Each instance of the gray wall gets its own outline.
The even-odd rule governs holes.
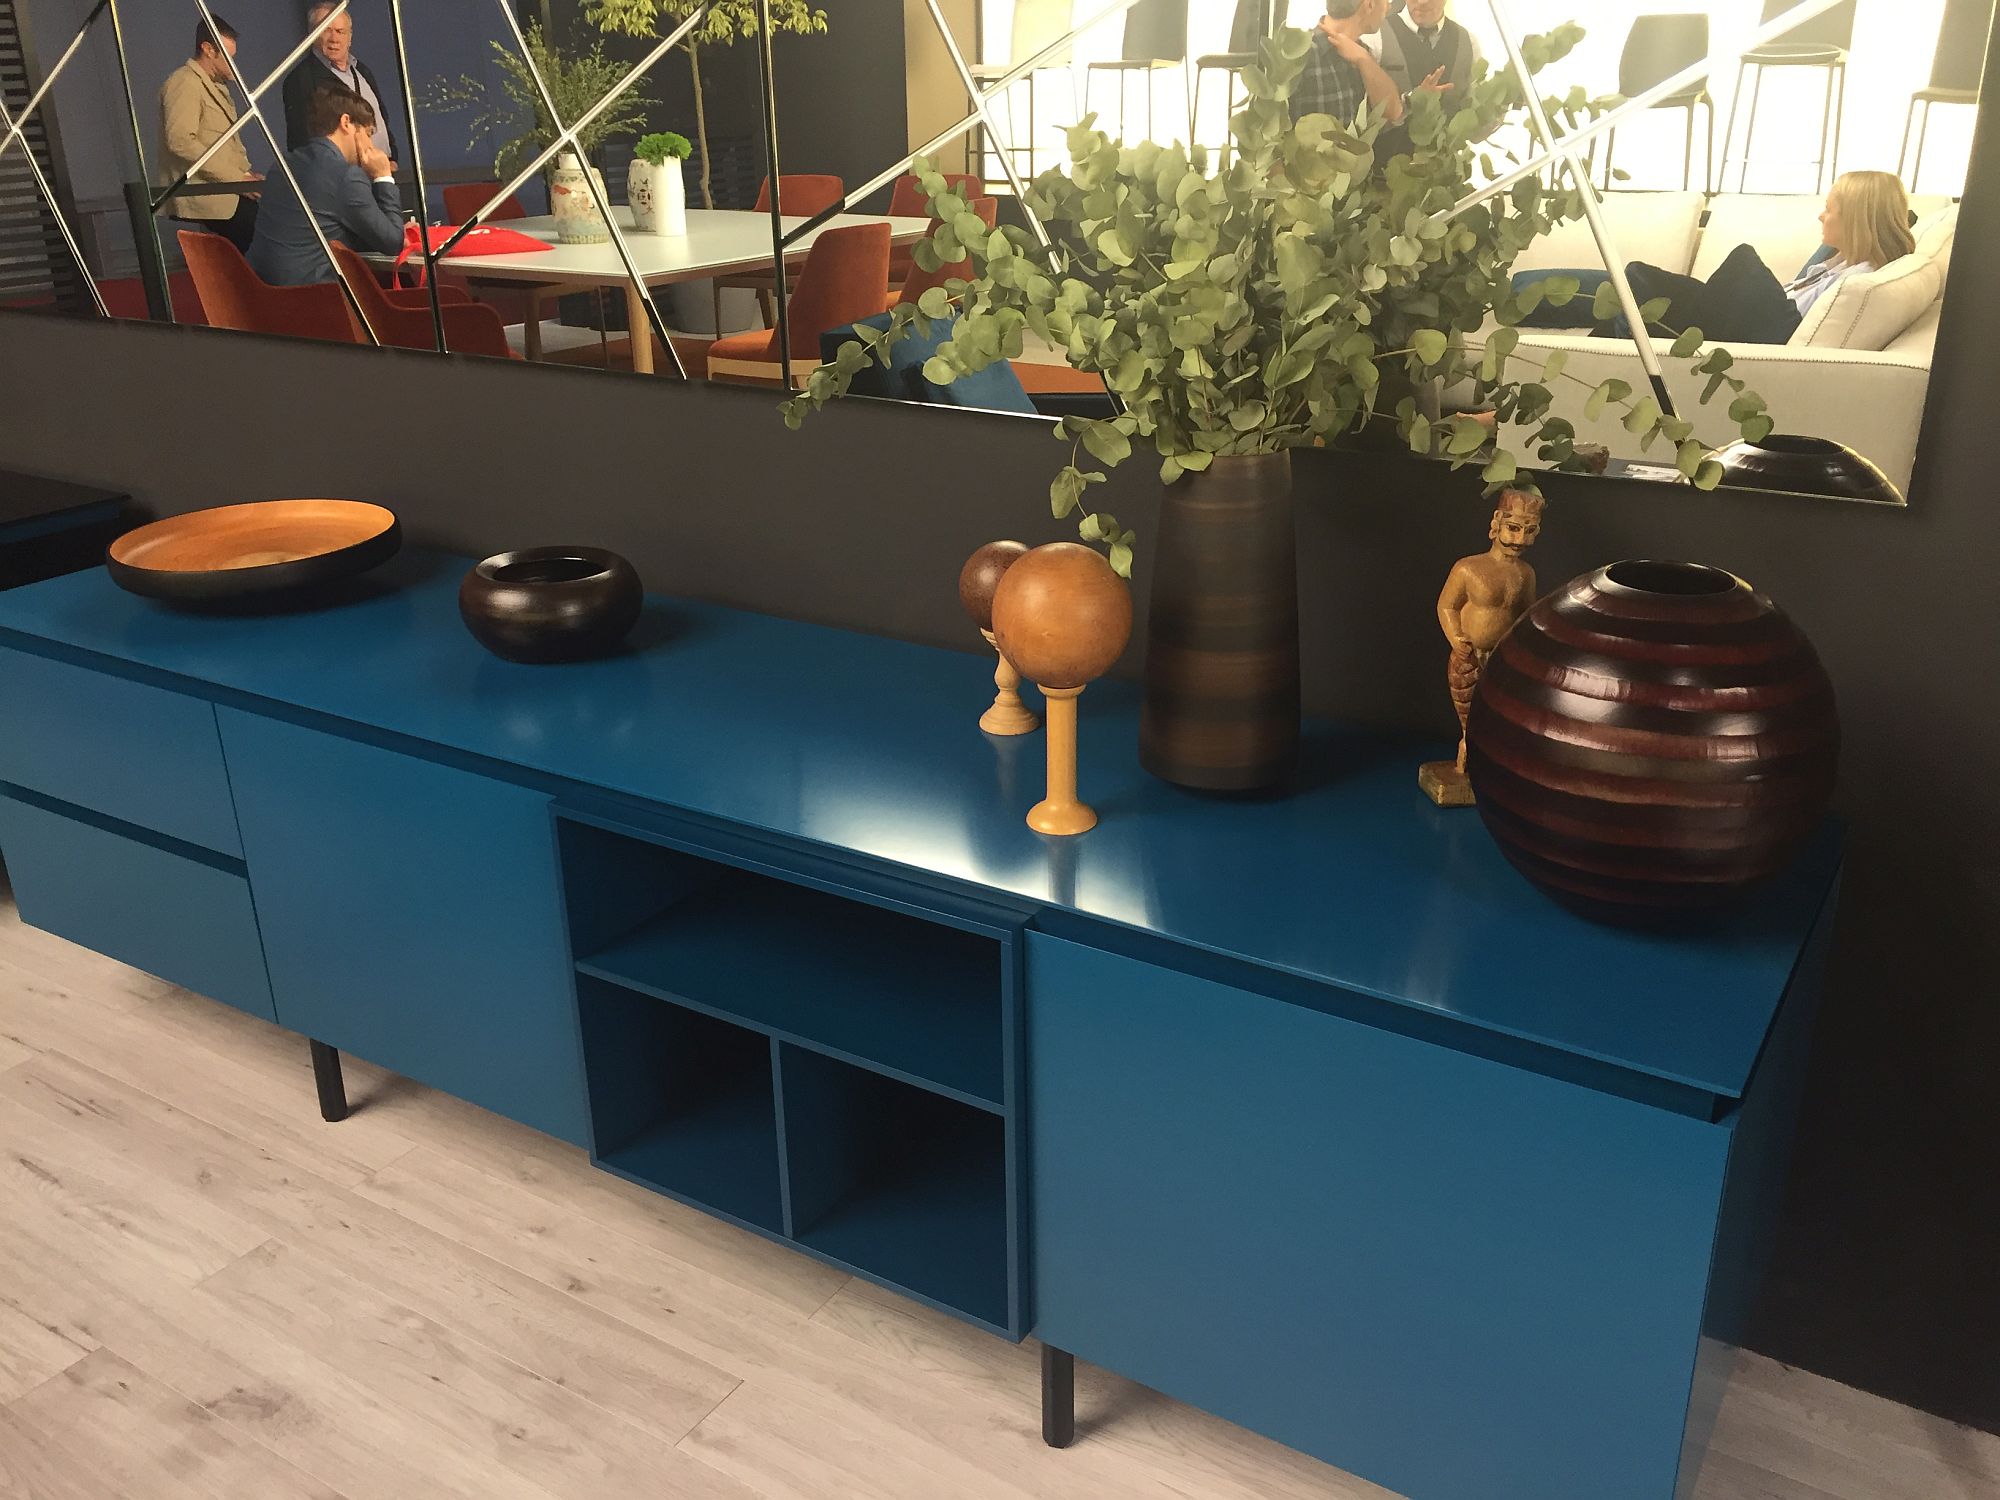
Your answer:
[[[1831,994],[1817,1046],[1775,1275],[1752,1340],[1772,1356],[2000,1431],[2000,1096],[1990,1078],[2000,1047],[2000,724],[1992,705],[2000,664],[1994,577],[2000,555],[1989,350],[2000,344],[2000,283],[1979,260],[2000,233],[2000,111],[1988,111],[1977,147],[1913,506],[1908,512],[1584,480],[1558,484],[1536,563],[1550,583],[1620,556],[1695,558],[1740,572],[1785,604],[1817,642],[1840,692],[1847,735],[1839,805],[1853,834]],[[849,403],[789,435],[763,395],[542,368],[280,342],[204,331],[15,318],[0,321],[0,464],[130,490],[164,511],[288,493],[364,496],[397,506],[415,538],[476,554],[540,541],[594,541],[629,553],[654,587],[822,622],[966,647],[953,581],[964,554],[991,537],[1058,538],[1043,499],[1059,451],[1044,427],[1021,419]],[[1305,453],[1299,463],[1307,696],[1322,714],[1450,732],[1432,603],[1450,560],[1483,544],[1486,515],[1472,477],[1399,461]],[[1110,484],[1103,503],[1147,534],[1155,505],[1150,478],[1136,466]]]

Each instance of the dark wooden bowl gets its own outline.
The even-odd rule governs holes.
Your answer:
[[[541,664],[578,661],[608,654],[620,645],[640,618],[644,590],[633,566],[614,552],[590,547],[549,546],[502,553],[478,563],[464,578],[459,595],[459,611],[470,632],[489,650],[510,661]]]
[[[1834,786],[1840,734],[1833,689],[1809,640],[1769,599],[1725,571],[1683,563],[1633,560],[1577,578],[1536,604],[1505,637],[1480,676],[1467,721],[1467,770],[1482,818],[1512,863],[1538,885],[1593,915],[1627,918],[1726,903],[1785,865],[1826,814]]]
[[[124,534],[109,546],[105,565],[115,583],[136,594],[179,604],[206,605],[246,600],[278,600],[363,573],[394,556],[402,541],[395,512],[373,503],[333,499],[286,499],[227,505],[166,518]]]
[[[1737,441],[1715,453],[1724,470],[1724,483],[1732,486],[1897,504],[1905,503],[1903,495],[1880,468],[1855,450],[1829,439],[1773,433],[1760,442]]]

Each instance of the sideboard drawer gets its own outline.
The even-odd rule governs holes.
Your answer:
[[[248,883],[236,862],[183,855],[12,796],[0,796],[0,843],[23,921],[184,987],[269,1020],[276,1018]]]
[[[213,707],[206,701],[101,672],[13,650],[0,650],[0,780],[211,850],[240,857],[241,848]]]

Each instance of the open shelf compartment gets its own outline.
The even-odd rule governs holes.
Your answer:
[[[988,1112],[800,1048],[781,1045],[778,1055],[792,1233],[798,1243],[837,1263],[938,1306],[1002,1330],[1012,1325],[1007,1154],[1003,1120]]]
[[[769,1233],[784,1232],[771,1042],[761,1034],[609,984],[580,977],[577,991],[595,1158],[602,1166],[641,1184]]]
[[[560,809],[555,822],[598,1164],[1000,1334],[1019,1340],[1029,1319],[1022,1251],[1019,958],[1022,928],[1032,914],[828,861],[805,849],[779,851],[722,830],[683,830],[676,821]]]
[[[998,937],[670,849],[620,840],[627,848],[605,850],[602,831],[588,830],[570,839],[633,870],[638,883],[612,918],[580,923],[572,911],[580,973],[693,1008],[996,1111],[1006,1107],[1002,944]]]

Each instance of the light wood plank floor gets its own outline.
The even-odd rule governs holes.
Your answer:
[[[13,1500],[550,1500],[752,1500],[1072,1500],[1381,1500],[1387,1492],[1112,1376],[1079,1368],[1080,1442],[1059,1454],[1040,1445],[1036,1356],[592,1170],[580,1152],[350,1059],[348,1087],[360,1108],[341,1126],[318,1121],[302,1040],[25,927],[0,903],[0,1495]],[[2000,1442],[1753,1356],[1740,1365],[1699,1492],[1703,1500],[1963,1500],[2000,1496]]]

